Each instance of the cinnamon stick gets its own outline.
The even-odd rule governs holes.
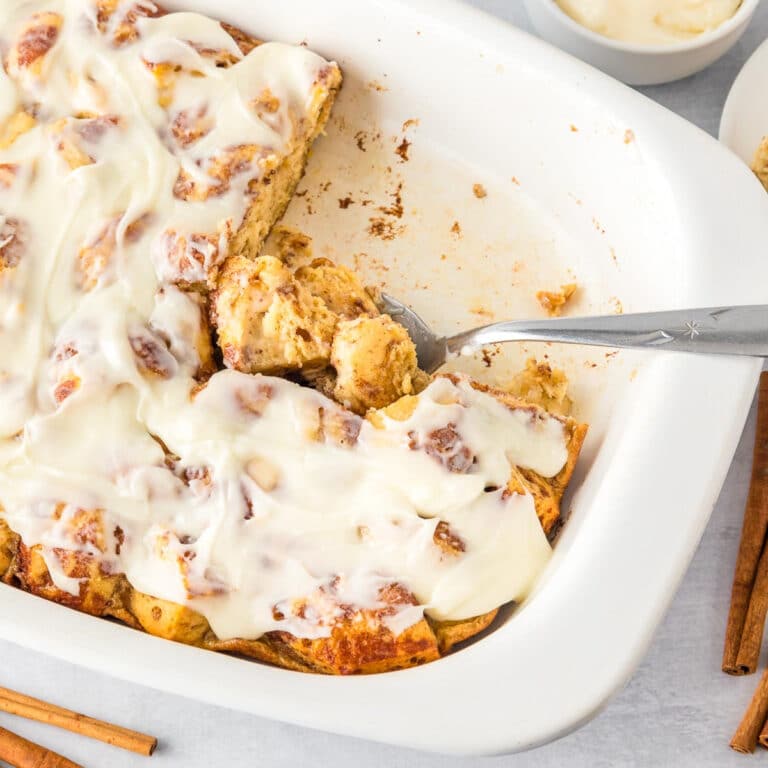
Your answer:
[[[58,754],[0,727],[0,759],[15,768],[81,768],[83,767]]]
[[[749,641],[741,660],[737,659],[744,632],[747,615],[768,525],[768,372],[762,372],[758,390],[758,410],[753,455],[752,473],[735,570],[723,653],[722,668],[726,673],[738,675],[755,672],[757,659],[754,655],[754,635]],[[753,621],[759,616],[756,612],[752,617]],[[755,606],[755,612],[762,606]]]
[[[0,686],[0,710],[23,717],[56,726],[84,736],[102,741],[117,747],[148,756],[153,753],[157,745],[157,740],[153,737],[95,719],[82,714],[59,707]]]
[[[730,744],[731,748],[742,753],[750,753],[754,751],[760,733],[768,716],[768,668],[763,674],[751,701],[744,715],[742,720],[732,738]]]
[[[763,726],[761,731],[759,735],[758,741],[761,746],[768,749],[768,719],[766,722]]]
[[[736,662],[736,666],[748,674],[754,672],[758,664],[764,630],[765,621],[768,614],[768,547],[763,549],[758,566],[757,573],[748,607]]]

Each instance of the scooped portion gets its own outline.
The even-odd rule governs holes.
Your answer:
[[[293,270],[279,258],[264,255],[253,259],[238,257],[229,259],[223,269],[213,296],[213,319],[224,361],[228,368],[252,374],[295,374],[354,413],[363,415],[370,409],[381,408],[406,395],[416,394],[428,384],[430,378],[418,368],[415,346],[403,327],[379,311],[373,299],[354,272],[327,259],[316,259]]]

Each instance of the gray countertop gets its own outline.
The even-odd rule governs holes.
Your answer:
[[[754,408],[724,487],[702,541],[681,588],[644,661],[631,682],[590,725],[557,742],[526,754],[484,759],[448,759],[302,729],[212,707],[121,682],[0,642],[1,684],[155,734],[163,745],[151,762],[157,768],[258,765],[262,768],[303,765],[428,768],[476,766],[520,768],[631,766],[723,767],[748,765],[750,758],[733,754],[726,745],[757,682],[757,677],[731,678],[719,671],[732,574],[750,470],[754,420]],[[679,83],[642,89],[646,94],[715,135],[722,107],[732,82],[747,57],[768,35],[768,3],[762,3],[749,30],[736,47],[707,71]],[[143,766],[143,759],[37,724],[0,715],[0,724],[59,751],[90,768]],[[527,29],[529,25],[520,0],[472,0],[473,4]],[[751,758],[753,765],[759,758],[768,766],[768,752]]]

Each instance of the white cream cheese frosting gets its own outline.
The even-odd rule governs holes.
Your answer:
[[[626,42],[642,44],[668,44],[685,40],[715,29],[733,16],[741,5],[742,0],[556,0],[557,4],[578,23],[604,36]]]
[[[157,18],[131,17],[127,2],[105,21],[90,0],[5,0],[0,9],[0,38],[9,58],[0,74],[0,142],[14,127],[26,129],[0,150],[0,514],[28,547],[39,545],[55,585],[76,595],[81,584],[61,571],[60,550],[87,552],[109,573],[124,573],[135,589],[190,606],[204,615],[219,638],[254,637],[278,628],[306,638],[329,634],[334,612],[298,616],[289,605],[332,582],[340,602],[363,608],[376,605],[380,588],[397,581],[415,595],[419,605],[402,605],[387,621],[401,630],[428,613],[436,618],[463,619],[525,596],[551,554],[530,496],[505,492],[512,464],[552,477],[565,466],[567,434],[563,421],[530,409],[511,410],[463,380],[437,379],[422,393],[412,414],[402,422],[382,416],[378,425],[349,413],[315,391],[285,380],[220,370],[200,385],[201,302],[179,286],[202,281],[222,258],[249,205],[248,184],[290,152],[297,124],[314,108],[318,78],[329,63],[302,47],[268,43],[243,56],[220,24],[196,14],[176,13]],[[462,545],[451,555],[434,544],[441,522]],[[216,66],[217,56],[232,60],[232,67]],[[26,61],[42,44],[45,54]]]

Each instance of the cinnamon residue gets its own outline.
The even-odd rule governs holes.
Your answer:
[[[386,241],[390,241],[394,239],[404,231],[404,226],[396,224],[394,221],[378,217],[374,217],[370,219],[370,224],[367,231],[370,235],[374,236]]]
[[[487,191],[483,185],[476,182],[473,186],[473,193],[476,198],[481,199],[487,197]]]
[[[385,215],[400,218],[403,216],[404,210],[402,203],[402,194],[403,182],[400,181],[394,191],[390,193],[392,197],[392,201],[390,205],[386,206],[380,206],[376,209]]]
[[[493,312],[485,307],[480,305],[469,308],[469,312],[482,318],[490,319],[492,320],[495,316]]]
[[[452,226],[450,230],[452,234],[453,234],[457,237],[461,237],[462,233],[460,225],[458,221],[454,221]]]
[[[404,137],[397,147],[395,151],[400,158],[400,162],[407,162],[409,159],[408,153],[411,143]]]
[[[486,367],[490,368],[492,364],[492,356],[488,349],[483,349],[482,354],[482,362]]]
[[[354,202],[351,197],[347,196],[347,197],[339,199],[338,202],[340,208],[345,210],[349,208]]]

